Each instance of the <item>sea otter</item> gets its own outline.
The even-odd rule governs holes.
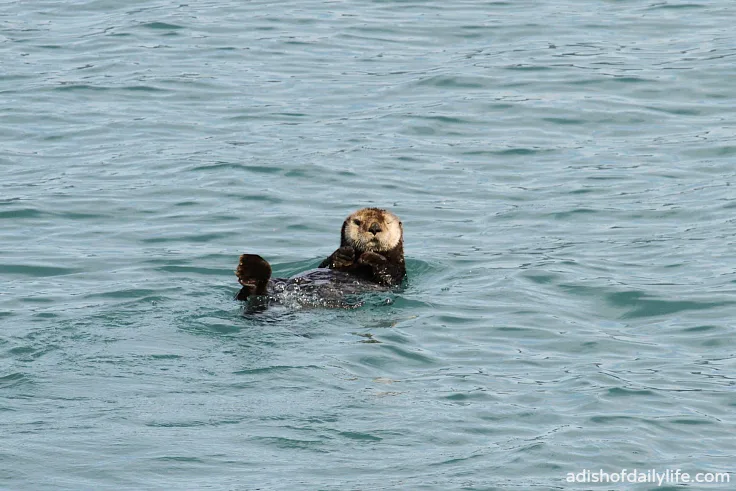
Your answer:
[[[398,217],[389,211],[376,208],[365,208],[352,213],[342,224],[340,247],[316,268],[289,278],[271,278],[271,267],[267,261],[255,254],[242,254],[235,273],[242,287],[236,296],[237,300],[245,300],[253,296],[264,296],[277,301],[289,296],[294,297],[305,294],[311,298],[306,303],[318,303],[324,306],[344,307],[356,304],[345,304],[345,296],[374,291],[383,291],[401,284],[406,274],[403,250],[403,226]]]

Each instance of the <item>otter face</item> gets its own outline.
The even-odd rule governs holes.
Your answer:
[[[342,230],[342,237],[343,245],[348,245],[359,251],[383,252],[391,250],[401,243],[403,236],[403,230],[402,225],[398,217],[392,213],[378,208],[364,208],[353,213],[345,220]]]

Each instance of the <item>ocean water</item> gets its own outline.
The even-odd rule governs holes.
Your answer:
[[[683,489],[674,483],[568,483],[569,474],[590,470],[726,472],[736,481],[736,82],[736,4],[731,0],[388,1],[176,2],[166,0],[2,1],[0,32],[0,488],[11,490],[221,489],[226,490],[534,490]],[[261,253],[281,276],[312,268],[337,247],[342,219],[363,206],[387,207],[403,218],[409,278],[403,290],[375,296],[358,311],[281,308],[250,316],[232,298],[238,287],[233,271],[242,252]],[[686,489],[734,489],[732,484],[693,484]]]

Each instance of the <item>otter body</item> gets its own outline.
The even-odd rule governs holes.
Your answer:
[[[376,208],[364,208],[350,215],[342,225],[340,247],[320,264],[319,268],[301,273],[290,278],[271,278],[271,268],[268,262],[258,255],[248,254],[241,255],[236,274],[242,287],[235,299],[246,300],[257,295],[275,302],[293,298],[303,304],[315,304],[328,307],[351,307],[361,305],[347,302],[346,297],[374,291],[383,291],[401,284],[406,274],[403,250],[403,227],[398,217],[388,211]]]
[[[388,287],[371,282],[346,272],[323,268],[318,268],[303,272],[289,278],[269,278],[264,282],[254,286],[243,281],[243,287],[235,298],[242,301],[253,300],[257,309],[272,304],[290,305],[300,307],[355,308],[360,307],[364,303],[359,297],[365,293],[387,291]],[[264,260],[257,255],[257,259],[246,259],[246,264]]]

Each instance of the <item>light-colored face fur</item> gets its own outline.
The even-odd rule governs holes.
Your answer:
[[[393,249],[402,241],[403,231],[402,224],[397,216],[385,210],[374,208],[364,208],[353,213],[345,221],[343,227],[343,238],[344,242],[358,250],[375,252],[379,253]]]

